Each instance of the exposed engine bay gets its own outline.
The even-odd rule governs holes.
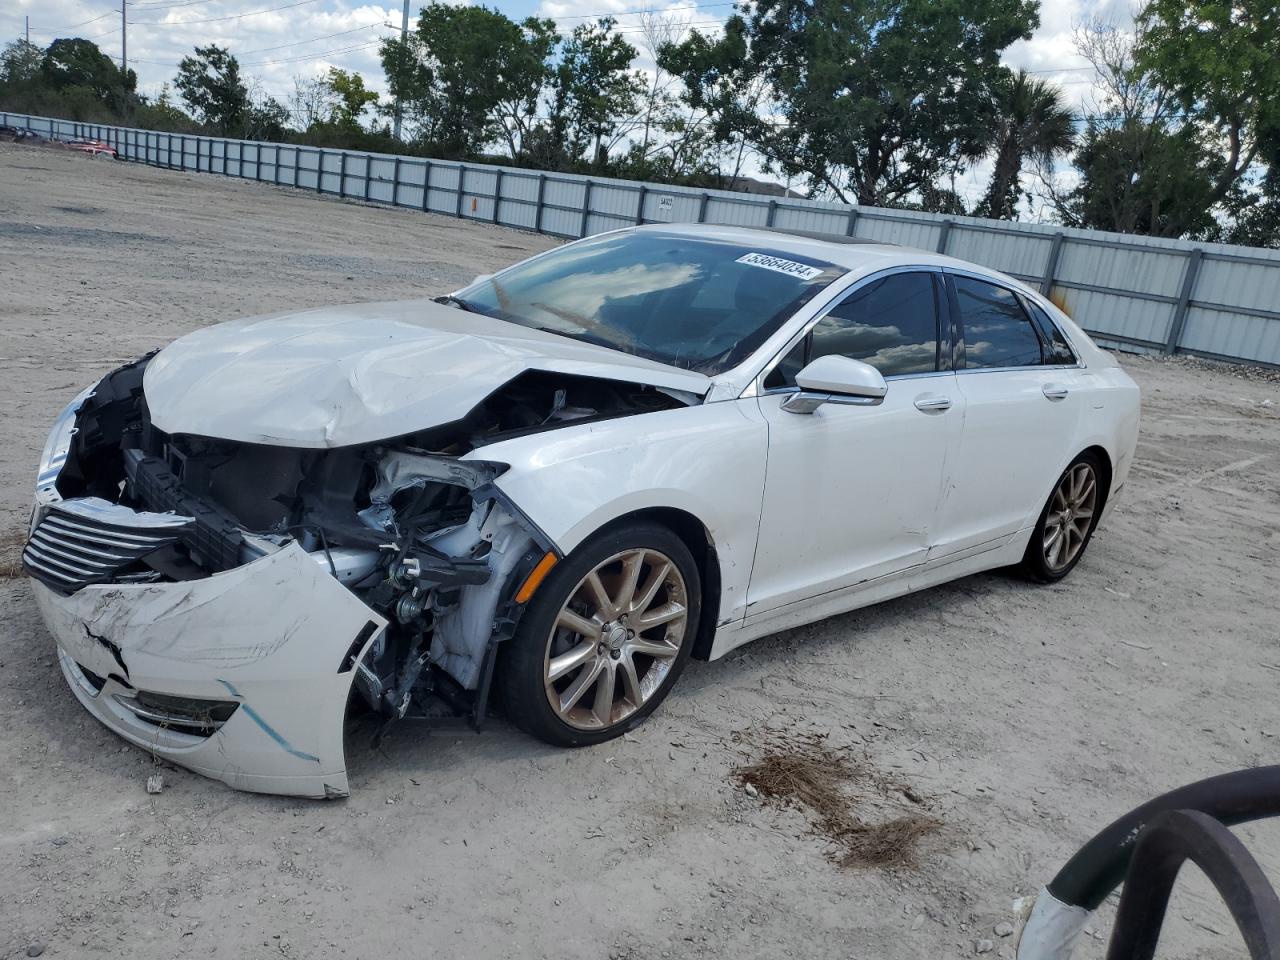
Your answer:
[[[106,376],[83,403],[51,496],[54,509],[37,519],[23,560],[30,574],[64,595],[93,583],[156,583],[196,580],[233,569],[297,543],[312,559],[389,623],[356,665],[354,686],[368,706],[390,721],[407,716],[415,703],[422,715],[484,721],[497,646],[513,633],[521,612],[515,597],[521,583],[554,546],[493,483],[506,465],[462,456],[498,440],[568,425],[681,407],[698,399],[674,390],[582,376],[528,370],[497,389],[460,420],[420,432],[360,446],[319,449],[237,442],[161,431],[152,424],[142,388],[151,354]],[[368,634],[353,644],[353,657],[364,647]],[[79,509],[85,522],[57,509]]]

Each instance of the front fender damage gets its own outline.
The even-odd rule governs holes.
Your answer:
[[[36,601],[57,643],[64,672],[80,702],[110,728],[143,749],[239,789],[315,797],[342,796],[348,792],[343,745],[343,723],[356,660],[384,634],[387,623],[294,544],[264,558],[205,579],[140,585],[92,585],[67,596],[33,582]],[[231,717],[206,736],[139,718],[136,705],[152,691],[174,701],[235,703]]]

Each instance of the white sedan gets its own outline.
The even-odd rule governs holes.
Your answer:
[[[567,747],[604,742],[639,724],[669,693],[690,656],[714,660],[748,640],[973,573],[1016,564],[1034,581],[1057,581],[1072,570],[1130,470],[1139,422],[1139,390],[1120,367],[1052,304],[1014,280],[965,262],[894,246],[760,230],[703,226],[655,226],[609,233],[551,250],[439,299],[326,308],[209,326],[114,372],[75,399],[57,421],[42,457],[25,566],[72,692],[107,727],[159,756],[242,789],[312,796],[347,794],[342,728],[350,699],[386,719],[443,714],[481,725],[493,700],[519,728]]]

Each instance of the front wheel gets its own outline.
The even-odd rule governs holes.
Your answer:
[[[526,732],[554,745],[582,746],[611,740],[639,724],[666,696],[687,662],[698,625],[701,585],[697,566],[686,544],[665,526],[637,522],[606,530],[587,541],[557,565],[537,591],[517,631],[503,651],[498,679],[509,719]]]
[[[1042,512],[1029,542],[1021,565],[1024,573],[1033,580],[1044,583],[1054,582],[1066,576],[1081,559],[1095,529],[1103,501],[1100,479],[1102,475],[1099,459],[1093,453],[1082,453],[1062,474]]]

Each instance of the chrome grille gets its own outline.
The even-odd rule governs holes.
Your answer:
[[[30,574],[52,588],[65,592],[73,592],[88,584],[105,582],[136,583],[158,579],[159,574],[138,562],[155,550],[174,542],[195,523],[192,518],[171,514],[140,512],[96,497],[54,502],[33,530],[23,553],[23,564]]]

